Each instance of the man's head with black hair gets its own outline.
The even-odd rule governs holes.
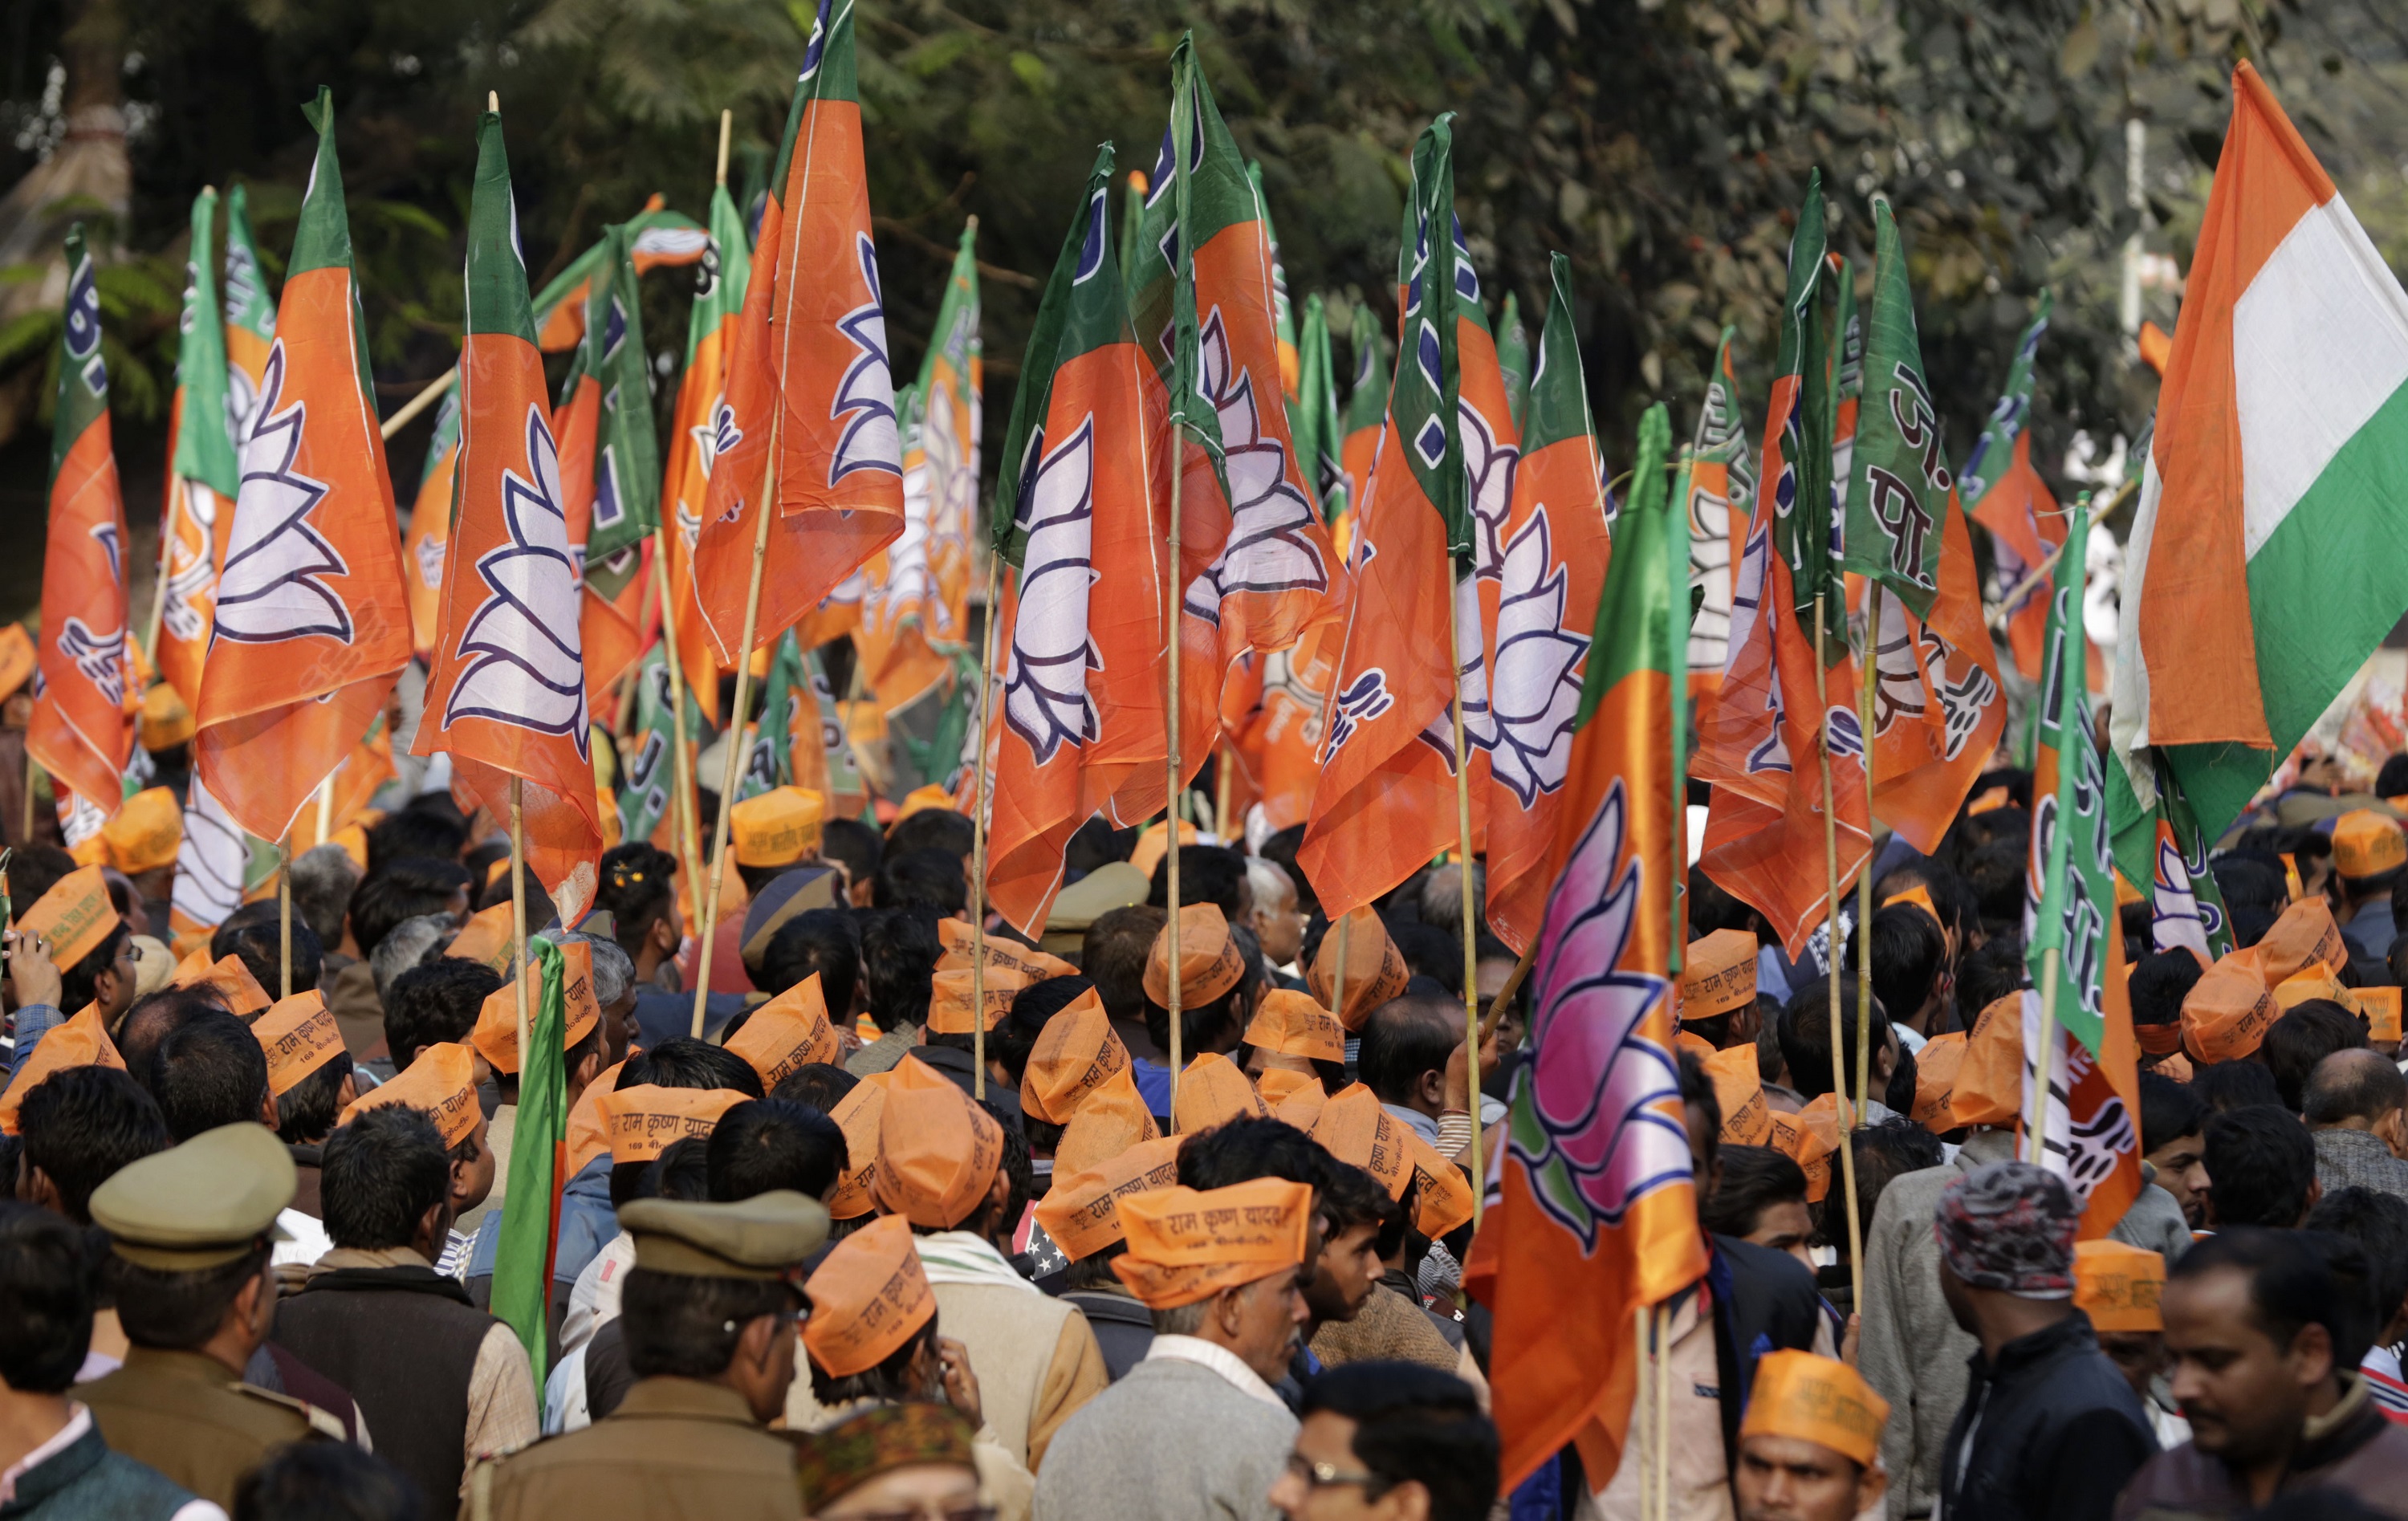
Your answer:
[[[1970,1030],[1982,1012],[1997,1000],[2029,984],[2020,933],[2003,932],[1993,935],[1961,958],[1957,976],[1956,1005],[1963,1027]]]
[[[1816,978],[1798,992],[1779,1025],[1779,1037],[1790,1086],[1809,1100],[1833,1091],[1831,991],[1827,980]],[[1878,1003],[1870,1015],[1870,1084],[1875,1094],[1885,1091],[1895,1061],[1896,1039]],[[1858,1041],[1856,989],[1853,980],[1842,979],[1840,993],[1840,1024],[1844,1059],[1841,1064],[1850,1086],[1854,1082],[1854,1055]]]
[[[1445,1069],[1450,1056],[1464,1041],[1463,1008],[1459,997],[1408,993],[1373,1009],[1361,1026],[1357,1074],[1383,1103],[1412,1109],[1435,1117],[1443,1106]]]
[[[87,1004],[98,1004],[104,1025],[113,1024],[135,1001],[137,970],[130,928],[122,921],[93,949],[72,966],[61,969],[61,1005],[63,1012],[79,1011]]]
[[[2246,907],[2277,911],[2289,901],[2288,881],[2278,857],[2237,850],[2224,852],[2210,858],[2210,872],[2229,911]]]
[[[2304,999],[2281,1015],[2266,1031],[2262,1044],[2262,1057],[2272,1075],[2282,1104],[2296,1115],[2302,1111],[2306,1083],[2318,1063],[2335,1052],[2364,1048],[2369,1042],[2360,1018],[2328,998]]]
[[[619,1091],[645,1084],[695,1090],[730,1089],[756,1100],[766,1096],[757,1071],[741,1057],[721,1046],[688,1038],[676,1038],[627,1056],[613,1085]],[[609,1191],[615,1210],[636,1196],[649,1162],[613,1163]]]
[[[1698,1196],[1710,1200],[1719,1190],[1722,1111],[1712,1079],[1695,1054],[1684,1049],[1677,1054],[1678,1082]]]
[[[2142,1138],[2144,1158],[2155,1169],[2157,1184],[2172,1196],[2194,1230],[2205,1225],[2205,1199],[2208,1181],[2204,1164],[2203,1126],[2208,1112],[2205,1102],[2190,1085],[2177,1083],[2157,1071],[2144,1069],[2139,1072]]]
[[[341,1442],[304,1442],[277,1449],[237,1481],[232,1514],[241,1521],[421,1521],[426,1511],[417,1485],[393,1464],[372,1453]]]
[[[447,956],[405,971],[394,978],[385,993],[383,1025],[387,1044],[397,1069],[406,1069],[428,1045],[465,1041],[476,1024],[485,1000],[506,984],[501,975],[480,962]]]
[[[2315,1146],[2295,1114],[2279,1105],[2248,1105],[2211,1116],[2204,1128],[2203,1159],[2209,1180],[2208,1216],[2217,1230],[2249,1225],[2279,1229],[2295,1228],[2318,1198]]]
[[[291,894],[294,920],[307,923],[322,946],[340,945],[350,897],[363,874],[341,845],[328,843],[314,847],[294,857],[291,868]]]
[[[2191,1426],[2195,1448],[2240,1472],[2283,1465],[2299,1447],[2310,1414],[2338,1404],[2357,1362],[2347,1352],[2373,1313],[2365,1256],[2355,1243],[2316,1231],[2229,1226],[2199,1241],[2171,1263],[2160,1302],[2173,1392]]]
[[[91,1193],[126,1164],[168,1148],[176,1142],[155,1101],[125,1071],[88,1065],[58,1070],[24,1094],[17,1119],[22,1144],[14,1190],[16,1197],[45,1206],[80,1226],[89,1224]]]
[[[371,825],[366,831],[368,876],[377,876],[392,862],[411,858],[456,862],[468,840],[468,828],[446,797],[440,807],[423,797]]]
[[[56,882],[79,868],[70,853],[47,843],[17,846],[10,861],[8,870],[12,902],[29,907],[39,900]]]
[[[194,1017],[227,1012],[223,997],[213,984],[200,983],[179,987],[171,985],[138,998],[116,1027],[113,1038],[129,1073],[141,1084],[149,1088],[153,1053],[170,1032]]]
[[[1964,859],[1962,875],[1973,891],[1981,918],[1989,926],[2005,926],[2020,924],[2027,869],[2025,844],[2021,839],[1999,839],[1972,850]]]
[[[457,920],[466,913],[474,888],[466,869],[451,859],[408,857],[391,861],[371,871],[353,891],[350,906],[350,922],[354,940],[364,955],[371,954],[385,935],[403,920],[426,914],[448,913]]]
[[[273,916],[264,916],[247,923],[221,927],[213,936],[210,950],[216,959],[230,954],[239,958],[263,989],[272,997],[279,996],[284,970],[284,938],[281,925]],[[323,973],[323,946],[314,931],[296,917],[291,927],[291,987],[295,994],[317,989]]]
[[[1181,899],[1183,906],[1209,903],[1220,908],[1227,923],[1240,923],[1251,911],[1251,889],[1247,882],[1244,855],[1226,846],[1184,843],[1179,847],[1178,864],[1181,875]],[[1147,902],[1150,906],[1167,910],[1169,865],[1168,852],[1154,867]]]
[[[942,954],[937,914],[924,907],[882,909],[867,918],[862,927],[862,978],[867,1012],[882,1032],[925,1025],[935,968]]]
[[[1439,926],[1401,918],[1388,923],[1388,933],[1410,972],[1416,977],[1426,977],[1443,986],[1455,987],[1459,1001],[1462,978],[1462,952],[1459,935],[1450,926]]]
[[[885,830],[882,854],[887,858],[919,850],[936,850],[951,855],[958,861],[965,861],[974,853],[975,826],[967,815],[950,809],[923,809],[897,820]]]
[[[677,906],[676,887],[677,857],[644,841],[629,841],[604,853],[601,858],[595,907],[611,913],[615,939],[643,973],[677,953],[684,932]]]
[[[1366,1514],[1423,1516],[1428,1521],[1484,1521],[1496,1501],[1498,1485],[1498,1435],[1469,1385],[1453,1375],[1413,1364],[1377,1360],[1340,1365],[1307,1385],[1293,1459],[1272,1486],[1270,1501],[1291,1517],[1310,1514],[1316,1487],[1307,1477],[1316,1464],[1370,1476],[1359,1488]],[[1367,1509],[1392,1501],[1398,1503],[1374,1514]]]
[[[198,1015],[171,1031],[152,1053],[149,1086],[175,1140],[179,1142],[210,1129],[236,1123],[265,1123],[269,1098],[268,1077],[265,1053],[246,1025],[229,1013],[219,1012]]]
[[[277,1134],[289,1144],[313,1144],[323,1141],[335,1127],[341,1111],[358,1095],[352,1060],[347,1050],[337,1048],[322,1065],[273,1099],[278,1118]]]
[[[1167,910],[1140,904],[1111,910],[1095,918],[1083,936],[1080,963],[1082,973],[1093,981],[1109,1016],[1117,1020],[1140,1020],[1147,1012],[1142,983],[1143,973],[1153,944],[1167,922]]]
[[[1745,1241],[1788,1254],[1810,1265],[1814,1227],[1807,1198],[1808,1183],[1798,1163],[1776,1148],[1726,1143],[1718,1148],[1720,1178],[1711,1196],[1699,1200],[1699,1223],[1707,1231]]]
[[[2133,966],[2128,986],[2132,1021],[2136,1026],[2178,1024],[2183,1001],[2205,972],[2191,952],[2180,948],[2150,954]]]
[[[924,908],[940,916],[961,915],[968,907],[968,882],[960,857],[938,849],[889,852],[882,861],[872,896],[873,905],[881,909]]]
[[[850,1019],[860,973],[861,938],[850,910],[830,908],[804,911],[778,928],[765,950],[755,983],[759,991],[774,997],[795,987],[815,973],[820,977],[821,995],[831,1019],[840,1025]]]
[[[1129,860],[1140,834],[1136,826],[1116,829],[1099,814],[1090,817],[1072,834],[1065,848],[1065,877],[1073,882],[1110,863]]]
[[[819,853],[822,859],[843,867],[853,905],[867,905],[884,855],[883,839],[879,830],[858,819],[839,816],[827,819],[824,825]]]
[[[0,1198],[0,1382],[16,1394],[64,1395],[77,1380],[90,1349],[96,1303],[83,1233],[63,1217],[29,1204]]]
[[[768,1097],[783,1102],[805,1105],[831,1116],[839,1103],[862,1080],[840,1066],[824,1063],[810,1063],[797,1069],[781,1079]]]
[[[734,1202],[782,1188],[824,1200],[849,1163],[847,1144],[840,1127],[823,1111],[772,1098],[737,1104],[723,1113],[706,1142],[709,1197],[715,1202]]]
[[[1920,1033],[1938,1033],[1933,1026],[1946,1000],[1946,940],[1934,915],[1911,903],[1880,909],[1873,916],[1870,935],[1851,937],[1848,961],[1853,967],[1858,947],[1870,942],[1872,961],[1871,986],[1878,1005],[1894,1023],[1905,1025]]]
[[[431,1261],[439,1253],[450,1227],[452,1160],[440,1131],[423,1112],[403,1104],[383,1104],[366,1109],[329,1137],[322,1152],[322,1195],[326,1230],[337,1247],[373,1252],[412,1247]]]

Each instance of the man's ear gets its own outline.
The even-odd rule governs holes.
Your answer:
[[[680,947],[683,938],[681,925],[675,913],[655,918],[651,928],[650,936],[652,945],[666,956],[674,954]]]
[[[264,1093],[260,1122],[272,1131],[279,1128],[280,1122],[277,1098],[271,1089]]]
[[[26,1187],[25,1201],[56,1213],[64,1214],[62,1194],[55,1184],[43,1169],[27,1163],[26,1168]]]
[[[1889,1480],[1885,1470],[1877,1461],[1860,1470],[1857,1482],[1855,1513],[1859,1515],[1865,1514],[1879,1506],[1886,1492]]]
[[[430,1249],[426,1254],[430,1259],[439,1256],[448,1233],[452,1210],[450,1191],[448,1187],[443,1198],[423,1213],[418,1227],[419,1232]]]

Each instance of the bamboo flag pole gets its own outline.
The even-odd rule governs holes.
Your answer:
[[[420,392],[390,417],[380,423],[381,437],[388,441],[429,407],[433,405],[457,382],[458,371],[456,365]]]
[[[741,734],[751,696],[752,651],[755,638],[770,523],[779,509],[777,495],[777,463],[782,415],[773,420],[766,458],[740,642],[736,664],[736,692],[719,805],[714,819],[712,854],[691,1024],[692,1038],[702,1038],[725,865],[732,808],[744,747],[735,742]]]
[[[1667,1346],[1670,1318],[1663,1304],[1653,1308],[1655,1326],[1655,1356],[1656,1419],[1651,1438],[1657,1521],[1671,1521],[1669,1466],[1670,1392],[1670,1368]]]
[[[26,749],[24,782],[23,828],[21,843],[30,846],[33,842],[36,809],[35,787],[37,767],[29,744]]]
[[[321,784],[316,800],[316,841],[320,844],[326,843],[330,838],[332,823],[334,772],[330,772],[328,776]]]
[[[279,869],[280,942],[280,999],[292,997],[292,926],[290,872],[292,858],[291,834],[289,828],[280,847],[280,859]]]
[[[986,1085],[986,1022],[983,999],[985,962],[984,923],[988,794],[985,762],[992,712],[1003,557],[990,549],[990,566],[982,643],[980,705],[978,724],[977,761],[973,766],[972,816],[974,834],[970,896],[973,935],[972,1000],[973,1021],[973,1098],[984,1101]]]
[[[163,622],[169,578],[169,564],[179,514],[175,500],[174,481],[170,479],[168,506],[163,516],[158,557],[154,576],[154,588],[140,647],[155,667],[157,662],[158,639]]]
[[[1484,1211],[1484,1175],[1482,1165],[1479,1116],[1481,1026],[1476,970],[1478,910],[1474,903],[1469,756],[1463,704],[1459,623],[1455,611],[1455,599],[1452,595],[1446,613],[1450,639],[1450,656],[1455,675],[1451,706],[1457,819],[1463,980],[1467,1040],[1468,1104],[1472,1115],[1471,1137],[1468,1153],[1472,1186],[1474,1227],[1480,1224]]]
[[[1847,1090],[1842,997],[1840,887],[1837,851],[1836,797],[1828,717],[1816,747],[1821,774],[1827,873],[1827,924],[1828,932],[1829,1048],[1833,1087],[1841,1137],[1839,1148],[1847,1213],[1853,1301],[1861,1304],[1862,1280],[1860,1227],[1857,1216],[1857,1183],[1849,1131],[1854,1128],[1854,1106]],[[1818,710],[1828,714],[1828,672],[1824,661],[1827,606],[1819,589],[1813,602],[1813,655]]]
[[[1859,1015],[1855,1055],[1856,1081],[1852,1093],[1857,1100],[1856,1115],[1858,1126],[1864,1125],[1864,1101],[1869,1098],[1870,1067],[1870,1020],[1867,1012],[1872,1008],[1870,927],[1874,911],[1871,861],[1870,856],[1858,878],[1857,957],[1857,997]],[[1883,590],[1880,580],[1868,578],[1868,615],[1859,704],[1860,733],[1863,738],[1865,788],[1869,827],[1873,817],[1874,768],[1874,710],[1878,680]]]
[[[509,799],[516,1037],[521,1072],[528,1069],[531,1040],[527,981],[527,944],[522,778],[511,776]]]
[[[1333,981],[1331,1000],[1333,1016],[1339,1018],[1342,1026],[1345,991],[1348,965],[1350,914],[1340,914],[1335,928],[1337,939],[1337,964]]]
[[[2047,1115],[2053,1080],[2057,995],[2059,979],[2061,950],[2055,944],[2042,949],[2042,1014],[2039,1042],[2035,1057],[2029,1162],[2046,1167]]]
[[[1182,1063],[1179,800],[1182,785],[1180,711],[1182,495],[1183,446],[1175,422],[1171,440],[1168,560],[1168,595],[1165,597],[1167,666],[1166,762],[1167,782],[1164,825],[1167,838],[1167,919],[1168,1045],[1168,1092],[1170,1133],[1177,1133],[1176,1101]]]

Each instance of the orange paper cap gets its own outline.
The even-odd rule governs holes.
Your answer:
[[[428,1046],[408,1067],[388,1082],[360,1096],[342,1112],[337,1124],[346,1124],[368,1109],[389,1104],[406,1105],[427,1112],[441,1132],[447,1147],[457,1147],[474,1132],[482,1116],[476,1091],[474,1057],[466,1045],[453,1041]]]
[[[572,1179],[595,1159],[610,1152],[609,1126],[602,1111],[602,1100],[615,1091],[617,1080],[625,1064],[624,1060],[602,1071],[581,1093],[567,1120],[565,1143],[566,1161],[561,1175]]]
[[[710,1136],[721,1115],[735,1105],[749,1101],[749,1096],[738,1090],[675,1088],[644,1083],[606,1094],[599,1106],[614,1164],[650,1162],[680,1140]]]
[[[1755,1043],[1751,1042],[1715,1052],[1701,1063],[1712,1081],[1722,1115],[1720,1138],[1723,1142],[1760,1146],[1766,1144],[1771,1130],[1771,1113],[1764,1092]]]
[[[2280,1012],[2262,972],[2248,951],[2229,954],[2211,967],[2183,999],[2181,1017],[2185,1045],[2199,1061],[2213,1063],[2244,1058],[2255,1052]]]
[[[22,624],[12,623],[0,626],[0,701],[11,696],[31,678],[38,661],[33,641]]]
[[[2286,908],[2254,948],[2268,985],[2278,985],[2314,963],[2336,973],[2348,962],[2349,951],[2325,899],[2319,897],[2301,899]]]
[[[516,983],[513,979],[485,999],[469,1040],[497,1072],[515,1074],[521,1069],[517,1044]],[[573,1049],[596,1026],[599,1011],[594,998],[590,944],[571,940],[559,946],[563,960],[565,1031],[563,1050]],[[530,1025],[539,1009],[541,966],[531,954],[527,968],[527,996]]]
[[[190,741],[197,731],[194,714],[173,686],[162,682],[143,694],[138,725],[138,742],[145,751],[163,751]]]
[[[1322,1004],[1306,993],[1291,989],[1274,988],[1267,990],[1243,1037],[1245,1043],[1283,1055],[1316,1060],[1343,1063],[1345,1030]]]
[[[819,973],[813,972],[800,983],[754,1010],[740,1030],[724,1043],[726,1050],[744,1058],[759,1073],[766,1092],[804,1065],[836,1062],[840,1044],[824,1008]]]
[[[1127,1249],[1111,1262],[1112,1270],[1140,1301],[1155,1310],[1174,1309],[1302,1265],[1307,1241],[1312,1190],[1308,1184],[1265,1178],[1204,1192],[1180,1186],[1135,1193],[1118,1199],[1117,1208]]]
[[[852,1219],[869,1213],[874,1207],[874,1185],[887,1084],[865,1079],[839,1100],[830,1116],[844,1133],[849,1161],[826,1204],[832,1219]]]
[[[920,1260],[910,1224],[900,1216],[888,1215],[840,1240],[802,1286],[811,1308],[801,1336],[811,1363],[831,1378],[848,1378],[878,1366],[910,1341],[937,1313],[936,1300]]]
[[[17,920],[18,932],[40,938],[49,955],[62,972],[69,970],[106,940],[121,922],[108,893],[101,866],[86,865],[60,879]]]
[[[1326,931],[1307,974],[1308,988],[1326,1007],[1333,1007],[1341,935],[1345,944],[1346,969],[1343,1007],[1332,1010],[1346,1030],[1358,1031],[1372,1010],[1403,993],[1411,972],[1377,914],[1369,908],[1357,908]]]
[[[2008,806],[2012,802],[2009,788],[2001,784],[1992,786],[1968,802],[1964,811],[1969,817],[1999,810]]]
[[[1748,1403],[1740,1429],[1741,1439],[1759,1434],[1804,1441],[1828,1448],[1865,1468],[1876,1463],[1890,1406],[1856,1370],[1840,1361],[1801,1351],[1775,1350],[1757,1360]]]
[[[1886,897],[1880,906],[1884,908],[1901,905],[1912,905],[1920,908],[1945,930],[1945,926],[1939,913],[1928,887],[1920,883]]]
[[[1684,1029],[1675,1031],[1674,1037],[1676,1049],[1693,1054],[1701,1061],[1715,1053],[1715,1048],[1702,1037]]]
[[[736,849],[735,860],[738,866],[760,868],[784,867],[800,861],[817,852],[827,806],[821,794],[790,785],[736,803],[730,810],[729,824]]]
[[[0,1133],[18,1134],[18,1112],[26,1094],[54,1073],[74,1067],[101,1066],[124,1070],[125,1064],[107,1033],[96,1005],[89,1005],[75,1016],[49,1032],[10,1075],[5,1092],[0,1092]]]
[[[1189,1136],[1240,1117],[1268,1117],[1268,1109],[1242,1071],[1224,1055],[1206,1053],[1198,1055],[1181,1075],[1173,1116],[1175,1132]]]
[[[1061,958],[997,936],[988,936],[983,942],[985,960],[990,969],[1004,968],[1020,974],[1027,983],[1056,977],[1081,975],[1077,968]],[[978,943],[972,925],[949,917],[939,921],[939,937],[944,950],[938,965],[939,971],[971,969]]]
[[[1037,1221],[1071,1261],[1081,1260],[1124,1239],[1116,1205],[1124,1195],[1176,1186],[1179,1139],[1169,1138],[1143,1142],[1094,1168],[1065,1175],[1057,1170],[1051,1190],[1035,1210]]]
[[[1994,1000],[1981,1012],[1967,1040],[1966,1050],[1957,1069],[1951,1101],[1951,1127],[2012,1125],[2022,1113],[2023,992],[2018,990]]]
[[[1408,1127],[1399,1126],[1416,1184],[1414,1229],[1435,1241],[1472,1219],[1474,1212],[1470,1180],[1461,1167],[1442,1157],[1431,1144]]]
[[[480,962],[508,979],[512,970],[512,905],[507,901],[473,915],[446,949],[444,955]]]
[[[1716,1016],[1753,1001],[1756,996],[1758,946],[1755,937],[1743,929],[1722,929],[1689,943],[1684,954],[1681,993],[1681,1012],[1683,1019],[1702,1019]]]
[[[2402,1039],[2402,988],[2391,987],[2363,987],[2354,990],[2360,1011],[2370,1019],[2369,1040],[2375,1041],[2397,1041]]]
[[[1392,1198],[1400,1198],[1412,1175],[1405,1143],[1406,1129],[1387,1113],[1369,1086],[1358,1082],[1327,1099],[1321,1108],[1311,1133],[1336,1159],[1367,1170],[1386,1188]]]
[[[1315,1074],[1281,1068],[1267,1068],[1254,1080],[1257,1090],[1266,1105],[1272,1109],[1275,1118],[1278,1106],[1292,1095],[1306,1087],[1317,1087],[1321,1084]]]
[[[1928,1039],[1924,1046],[1915,1053],[1916,1087],[1912,1114],[1913,1121],[1937,1133],[1950,1128],[1955,1087],[1969,1049],[1966,1032],[1955,1031]]]
[[[344,1046],[339,1028],[321,992],[313,990],[276,1002],[249,1027],[266,1055],[270,1092],[280,1098],[331,1060]]]
[[[987,1199],[1001,1161],[1001,1126],[947,1077],[907,1054],[892,1071],[879,1139],[874,1193],[879,1208],[927,1228],[950,1229],[968,1218]]]
[[[1054,1166],[1057,1175],[1100,1166],[1138,1144],[1161,1138],[1162,1133],[1135,1085],[1133,1068],[1125,1066],[1112,1071],[1081,1099],[1055,1148]]]
[[[1048,1020],[1031,1050],[1019,1093],[1024,1112],[1048,1125],[1068,1125],[1082,1100],[1116,1072],[1126,1069],[1130,1059],[1125,1046],[1113,1030],[1097,994],[1090,987]]]
[[[906,795],[897,809],[895,823],[919,812],[932,809],[950,810],[954,807],[954,798],[949,791],[940,785],[927,784],[914,789]]]
[[[2099,1331],[2143,1332],[2163,1330],[2159,1298],[2168,1274],[2162,1254],[2103,1238],[2075,1243],[2073,1300]]]
[[[1168,836],[1164,824],[1158,822],[1141,830],[1132,849],[1129,864],[1150,880],[1168,851]],[[1182,845],[1197,843],[1200,837],[1194,823],[1182,819],[1178,825],[1178,839]]]
[[[1828,1127],[1807,1113],[1775,1112],[1770,1115],[1771,1130],[1768,1144],[1795,1160],[1806,1176],[1808,1202],[1818,1202],[1826,1197],[1831,1184],[1832,1155],[1836,1149],[1836,1123]]]
[[[103,833],[108,843],[111,860],[118,869],[131,875],[175,864],[182,838],[181,809],[169,788],[154,786],[125,800],[117,814],[104,825]],[[153,691],[173,691],[163,686]]]
[[[230,954],[213,963],[208,959],[206,946],[184,958],[170,976],[169,986],[208,985],[218,991],[230,1012],[242,1018],[268,1009],[274,1001],[237,955]]]
[[[2286,1012],[2306,1001],[2318,998],[2334,1002],[2352,1013],[2364,1012],[2354,990],[2345,988],[2317,963],[2307,968],[2272,989],[2278,1009]]]
[[[1312,1136],[1329,1097],[1321,1083],[1315,1081],[1304,1083],[1276,1100],[1271,1100],[1266,1091],[1266,1100],[1272,1103],[1272,1116]],[[1266,1079],[1274,1074],[1265,1073]]]
[[[2390,815],[2371,810],[2358,810],[2344,814],[2334,822],[2331,843],[2334,870],[2344,878],[2368,878],[2408,865],[2408,836],[2403,836],[2400,823]]]
[[[927,1031],[936,1034],[972,1034],[978,1026],[971,1008],[974,990],[982,994],[985,1029],[992,1030],[1010,1012],[1013,999],[1025,983],[1018,972],[998,967],[986,969],[982,989],[974,989],[975,969],[940,970],[933,973]]]
[[[1213,904],[1197,904],[1182,908],[1179,920],[1182,1008],[1199,1008],[1221,997],[1240,982],[1244,966],[1221,910]],[[1168,1008],[1169,997],[1168,924],[1156,936],[1143,972],[1143,992],[1155,1005]]]

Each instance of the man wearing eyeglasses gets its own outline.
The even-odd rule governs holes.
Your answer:
[[[1497,1496],[1499,1441],[1469,1383],[1417,1364],[1369,1360],[1340,1366],[1313,1380],[1305,1388],[1303,1421],[1285,1470],[1270,1487],[1268,1499],[1288,1521],[1485,1521]]]

